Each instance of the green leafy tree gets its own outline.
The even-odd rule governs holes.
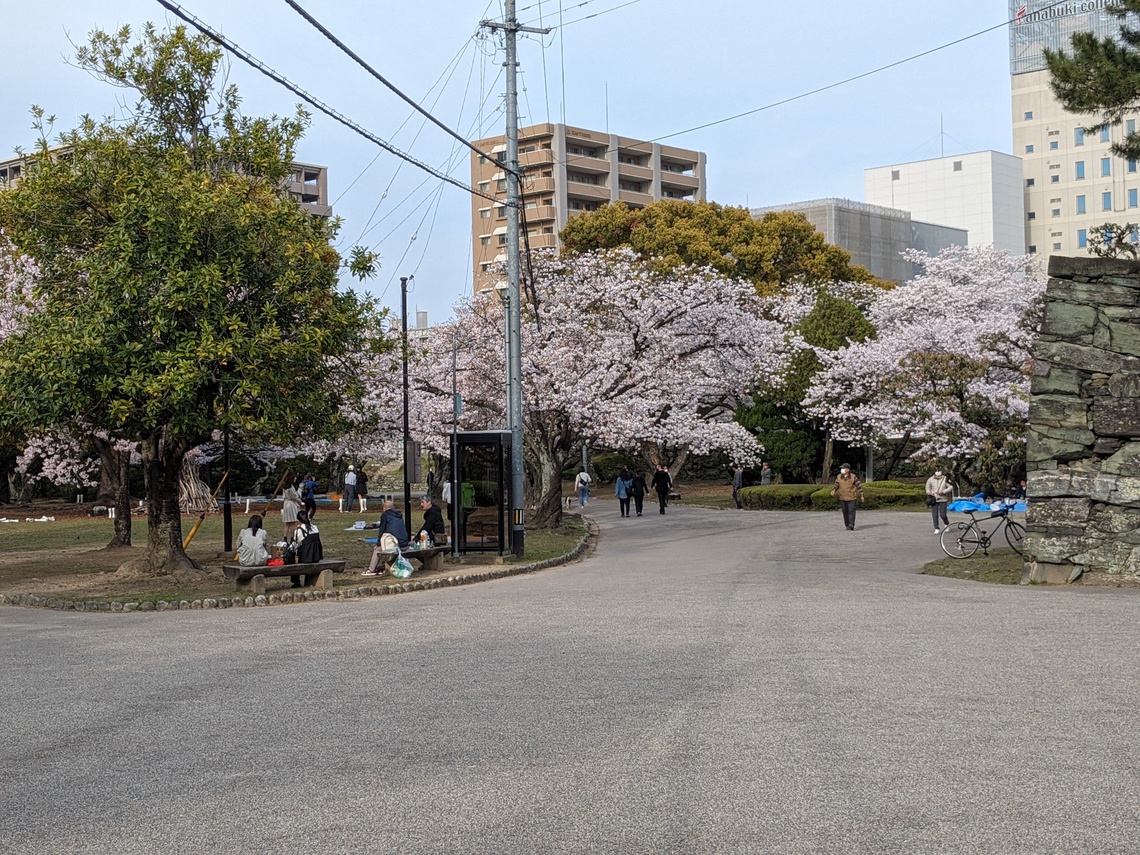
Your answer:
[[[216,88],[222,54],[212,43],[178,28],[163,33],[148,25],[134,42],[129,29],[93,33],[75,57],[81,69],[139,94],[138,106],[126,121],[84,119],[54,145],[48,139],[52,120],[33,107],[40,138],[17,188],[0,193],[0,230],[39,266],[38,307],[23,331],[0,342],[0,432],[66,424],[104,430],[111,439],[138,442],[143,461],[148,512],[146,552],[130,566],[158,574],[180,573],[193,568],[182,548],[178,477],[185,452],[225,427],[246,441],[293,442],[317,436],[335,436],[344,426],[341,408],[360,399],[363,391],[352,366],[337,356],[357,345],[380,349],[377,314],[372,304],[337,286],[340,258],[331,245],[338,224],[307,214],[281,189],[309,116],[251,118],[241,115],[237,90]],[[375,259],[358,253],[353,266],[366,274]]]
[[[873,283],[877,281],[865,268],[852,264],[849,252],[829,244],[802,214],[791,212],[769,212],[756,221],[747,209],[706,202],[662,200],[636,210],[619,201],[571,218],[560,234],[563,250],[569,254],[628,246],[660,270],[671,270],[683,265],[710,266],[724,275],[752,281],[763,296],[772,293],[795,281],[819,282],[840,281]]]
[[[1127,115],[1140,109],[1140,30],[1131,25],[1140,13],[1140,0],[1119,0],[1108,9],[1122,21],[1118,37],[1100,38],[1090,32],[1074,33],[1071,42],[1071,51],[1045,49],[1045,57],[1051,78],[1050,87],[1060,103],[1070,112],[1080,114],[1099,114],[1102,122],[1087,129],[1092,133],[1112,125],[1120,126]],[[1130,159],[1140,159],[1140,134],[1132,132],[1110,148],[1115,155]]]

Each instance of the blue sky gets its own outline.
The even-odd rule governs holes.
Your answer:
[[[555,121],[649,139],[707,151],[709,198],[722,203],[755,207],[829,196],[863,199],[863,168],[981,149],[1011,151],[1008,31],[1004,28],[870,77],[723,124],[676,136],[681,131],[799,95],[1000,24],[1009,15],[1005,0],[880,0],[873,2],[738,0],[562,0],[562,30],[520,43],[522,122]],[[415,274],[409,310],[427,310],[433,323],[449,317],[453,303],[471,289],[469,196],[398,160],[319,113],[298,152],[299,159],[330,166],[330,195],[343,221],[342,245],[366,244],[381,252],[382,271],[367,287],[398,310],[398,276]],[[462,134],[490,136],[503,130],[501,52],[493,38],[474,39],[480,19],[501,15],[500,0],[430,0],[418,3],[307,0],[301,5],[396,85]],[[436,167],[448,164],[464,183],[469,179],[468,159],[454,142],[356,66],[281,0],[182,0],[182,7],[369,131]],[[0,151],[33,142],[27,108],[34,103],[57,116],[57,128],[70,128],[80,113],[111,114],[135,100],[66,63],[90,29],[168,22],[168,12],[154,0],[53,0],[5,9],[6,47],[0,58],[5,97],[0,117]],[[240,88],[248,114],[291,113],[297,97],[234,60],[228,78]],[[518,0],[519,20],[558,26],[558,0]]]

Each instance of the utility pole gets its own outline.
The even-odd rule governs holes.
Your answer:
[[[521,557],[524,553],[524,526],[523,513],[525,489],[523,464],[521,350],[520,226],[519,219],[522,206],[519,181],[518,140],[517,33],[547,34],[549,29],[522,27],[516,19],[516,0],[505,0],[504,22],[483,21],[480,26],[503,31],[505,44],[506,94],[506,147],[504,169],[507,181],[507,355],[507,417],[511,438],[511,480],[510,537],[511,553]]]
[[[413,463],[411,458],[412,446],[410,433],[408,361],[409,357],[407,315],[407,284],[410,277],[400,277],[401,292],[402,366],[403,430],[403,441],[404,453],[403,457],[404,477],[404,520],[406,529],[411,533],[411,483]]]

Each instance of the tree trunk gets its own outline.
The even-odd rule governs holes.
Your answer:
[[[112,541],[108,544],[108,548],[121,547],[128,547],[132,545],[132,513],[129,478],[130,451],[119,451],[116,455],[118,459],[118,486],[113,507],[115,508],[114,533]]]
[[[683,445],[678,451],[671,465],[668,467],[670,476],[675,488],[678,480],[679,474],[687,460],[689,453],[689,448]]]
[[[531,471],[528,480],[533,484],[532,499],[532,510],[530,514],[529,527],[536,529],[544,529],[555,528],[561,525],[563,508],[562,481],[562,473],[565,461],[558,455],[545,448],[536,448],[532,446],[531,458],[528,462],[528,467]]]
[[[828,483],[831,473],[833,462],[833,438],[828,434],[825,443],[824,453],[820,484]]]
[[[901,440],[897,445],[885,472],[880,480],[889,480],[893,471],[899,460],[911,436],[911,431],[907,430],[904,434]]]
[[[197,568],[183,551],[179,491],[181,467],[187,448],[184,443],[165,443],[161,434],[154,434],[139,443],[143,462],[146,494],[148,534],[145,554],[142,558],[129,562],[120,569],[128,572],[141,570],[156,576],[177,575]]]

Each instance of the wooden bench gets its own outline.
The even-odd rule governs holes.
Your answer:
[[[233,581],[238,589],[250,591],[257,595],[265,594],[266,589],[265,582],[266,578],[300,576],[303,586],[327,590],[332,590],[332,572],[344,572],[347,559],[325,559],[316,563],[273,566],[245,566],[238,564],[222,564],[223,576],[229,581]]]
[[[418,561],[422,570],[430,572],[442,570],[443,556],[451,554],[451,547],[447,545],[440,545],[421,549],[409,548],[402,550],[401,554],[407,559]],[[396,559],[398,553],[394,552],[381,551],[381,556],[385,566],[390,566]]]

